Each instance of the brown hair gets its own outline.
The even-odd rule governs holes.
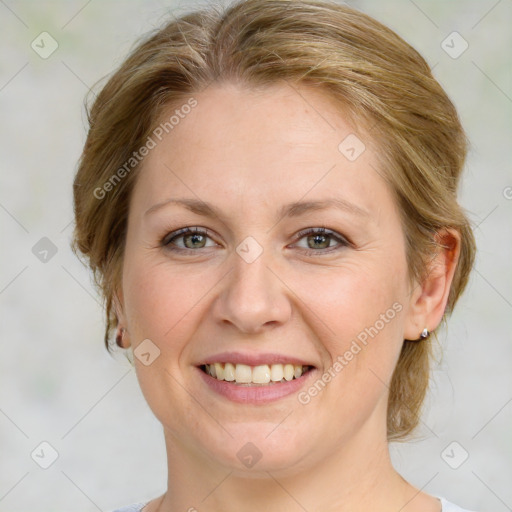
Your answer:
[[[420,280],[428,270],[428,258],[436,247],[435,234],[444,228],[453,228],[461,234],[461,253],[448,300],[447,312],[451,312],[466,284],[474,260],[475,244],[469,223],[457,201],[457,189],[467,150],[467,141],[454,106],[433,76],[425,60],[394,32],[363,13],[335,3],[310,0],[245,0],[224,10],[213,7],[174,19],[141,42],[102,88],[88,114],[90,128],[74,183],[75,227],[73,249],[86,257],[106,301],[106,346],[110,350],[110,332],[118,324],[113,305],[115,292],[120,286],[129,201],[140,165],[132,161],[132,168],[125,165],[145,143],[160,119],[164,108],[185,103],[191,95],[205,89],[212,82],[235,81],[249,87],[263,87],[283,81],[315,87],[337,101],[356,123],[360,123],[378,149],[381,170],[396,195],[405,232],[410,276]],[[390,387],[388,410],[388,439],[402,439],[415,428],[428,385],[432,343],[405,341]]]

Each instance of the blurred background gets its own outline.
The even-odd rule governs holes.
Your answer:
[[[125,1],[71,0],[50,1],[0,0],[0,137],[1,153],[0,218],[2,245],[0,264],[1,355],[0,360],[0,511],[110,511],[119,506],[156,497],[166,489],[166,461],[161,427],[144,401],[133,370],[123,354],[109,356],[103,345],[103,312],[87,269],[78,261],[69,248],[73,225],[71,185],[87,130],[83,102],[92,85],[119,65],[138,37],[162,24],[171,12],[177,16],[207,2],[140,0]],[[512,1],[363,0],[347,2],[394,29],[423,55],[458,108],[472,144],[460,197],[474,224],[479,251],[475,270],[468,287],[446,329],[438,332],[443,354],[433,372],[433,382],[420,428],[412,442],[392,444],[393,461],[406,479],[429,493],[442,496],[472,510],[500,512],[512,510],[512,345],[511,341],[512,295],[512,138]]]

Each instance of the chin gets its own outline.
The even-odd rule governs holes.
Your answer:
[[[219,439],[217,434],[208,446],[204,446],[204,437],[201,438],[201,443],[214,463],[220,464],[230,471],[241,476],[259,478],[268,478],[268,472],[290,474],[299,470],[305,455],[308,451],[309,442],[314,442],[313,430],[309,435],[296,424],[290,430],[279,425],[279,421],[264,421],[241,424],[227,424],[226,429],[234,436],[231,437],[224,432]]]

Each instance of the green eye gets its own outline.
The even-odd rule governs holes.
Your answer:
[[[185,251],[189,250],[193,251],[207,247],[211,247],[217,244],[206,246],[207,241],[210,237],[207,230],[200,228],[184,228],[167,235],[162,241],[162,245],[171,250],[181,251]],[[182,240],[181,245],[177,242],[181,239]]]
[[[318,255],[332,252],[341,248],[349,246],[351,244],[343,236],[335,232],[322,227],[323,228],[311,228],[302,231],[297,234],[298,240],[305,239],[307,244],[307,248],[303,248],[308,255]],[[337,242],[333,246],[331,242]]]
[[[191,228],[187,227],[173,232],[165,236],[160,244],[169,250],[179,252],[197,252],[201,249],[205,249],[217,246],[216,242],[213,241],[207,229],[196,227]],[[298,233],[296,238],[299,240],[305,239],[308,247],[301,247],[296,245],[308,255],[320,255],[333,252],[351,245],[345,237],[334,231],[322,227],[320,228],[309,228]],[[208,245],[210,239],[212,243]]]

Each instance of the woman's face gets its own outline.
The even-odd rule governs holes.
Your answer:
[[[379,173],[378,158],[363,135],[357,135],[328,98],[311,89],[278,86],[258,91],[227,84],[212,86],[194,97],[198,105],[180,110],[180,118],[147,154],[131,199],[122,285],[120,317],[134,352],[137,375],[146,400],[166,431],[166,438],[205,462],[242,470],[275,470],[286,467],[288,472],[310,465],[357,443],[385,443],[388,387],[404,338],[420,334],[411,313],[415,295],[408,281],[404,236],[392,193]],[[297,365],[307,372],[289,381]],[[207,365],[216,366],[216,376],[206,375]],[[163,121],[176,113],[173,107]]]

